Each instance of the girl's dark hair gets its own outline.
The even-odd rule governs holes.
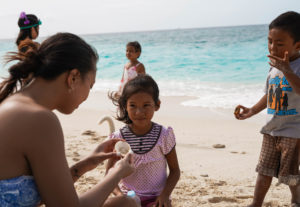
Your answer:
[[[296,12],[292,11],[288,11],[290,12],[286,12],[280,15],[271,22],[269,26],[269,30],[276,28],[283,30],[289,33],[290,35],[294,40],[294,42],[296,42],[300,41],[300,14]]]
[[[141,46],[139,42],[135,41],[133,42],[128,42],[126,46],[126,47],[130,46],[134,47],[136,52],[142,52]]]
[[[39,32],[37,28],[39,23],[39,19],[35,15],[31,14],[27,14],[26,16],[30,23],[26,24],[25,25],[26,19],[20,17],[18,21],[18,24],[19,28],[34,25],[38,25],[34,27],[33,27],[37,33],[38,34]],[[31,30],[31,26],[30,28],[22,29],[21,28],[17,38],[16,43],[17,46],[19,46],[20,42],[28,37],[31,39],[32,39]]]
[[[128,124],[132,123],[132,122],[129,117],[126,108],[127,104],[127,100],[133,95],[139,92],[143,92],[147,93],[152,96],[153,99],[157,107],[158,105],[159,107],[159,89],[157,84],[151,76],[143,74],[139,74],[137,77],[127,82],[124,87],[122,94],[118,97],[117,92],[112,92],[114,93],[109,94],[109,97],[112,101],[118,108],[117,115],[116,119],[125,123]]]
[[[7,97],[18,90],[18,86],[23,86],[23,80],[27,78],[30,74],[34,77],[40,77],[46,80],[53,80],[60,75],[75,68],[79,70],[81,75],[83,78],[89,71],[97,69],[95,67],[98,58],[98,54],[92,47],[79,37],[70,33],[59,33],[48,38],[38,47],[33,46],[25,53],[20,52],[10,53],[6,56],[7,62],[14,61],[19,61],[8,69],[10,76],[0,83],[0,103]]]

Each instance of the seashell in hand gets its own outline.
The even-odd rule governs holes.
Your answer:
[[[241,108],[240,107],[236,107],[234,113],[235,115],[239,115],[240,113]]]
[[[119,153],[124,156],[131,150],[130,145],[126,142],[122,141],[118,141],[115,145],[115,149],[117,153]]]

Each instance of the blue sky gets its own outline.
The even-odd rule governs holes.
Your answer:
[[[281,13],[291,10],[300,12],[300,0],[50,0],[2,0],[0,4],[0,23],[1,27],[0,38],[16,38],[18,32],[18,28],[16,22],[21,11],[36,14],[43,22],[40,33],[41,36],[47,36],[59,32],[72,32],[78,34],[121,32],[153,30],[188,28],[243,25],[256,24],[267,24],[273,19]]]

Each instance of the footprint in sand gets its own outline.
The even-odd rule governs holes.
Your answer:
[[[72,158],[73,161],[77,162],[81,159],[78,158]]]
[[[212,185],[219,186],[227,185],[227,182],[225,181],[220,181],[216,182]]]
[[[239,195],[235,197],[238,199],[251,199],[255,196],[251,195]]]
[[[226,202],[230,202],[235,203],[239,201],[235,198],[227,197],[213,197],[211,198],[210,198],[207,200],[211,203],[215,203]]]
[[[94,141],[99,141],[100,139],[100,137],[98,136],[96,137],[95,137],[90,138]]]
[[[77,152],[73,152],[73,155],[77,157],[81,155]]]
[[[265,202],[263,205],[263,207],[282,207],[282,205],[277,201],[268,201],[270,202]]]
[[[84,135],[95,136],[96,134],[96,132],[91,130],[87,130],[83,132],[82,131],[82,135]]]

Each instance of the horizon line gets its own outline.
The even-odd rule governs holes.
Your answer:
[[[134,33],[153,32],[159,32],[168,31],[185,30],[204,29],[223,28],[231,27],[235,27],[254,26],[267,25],[269,24],[265,24],[261,23],[262,24],[254,24],[236,25],[218,26],[214,26],[196,27],[183,27],[163,29],[143,30],[128,31],[110,32],[91,33],[79,33],[81,34],[72,33],[80,36],[88,36],[96,35],[115,34],[130,33]],[[11,40],[15,38],[13,38],[0,38],[0,40]],[[48,35],[49,36],[41,36],[38,38],[46,38],[52,35]],[[59,31],[55,33],[59,33]]]

